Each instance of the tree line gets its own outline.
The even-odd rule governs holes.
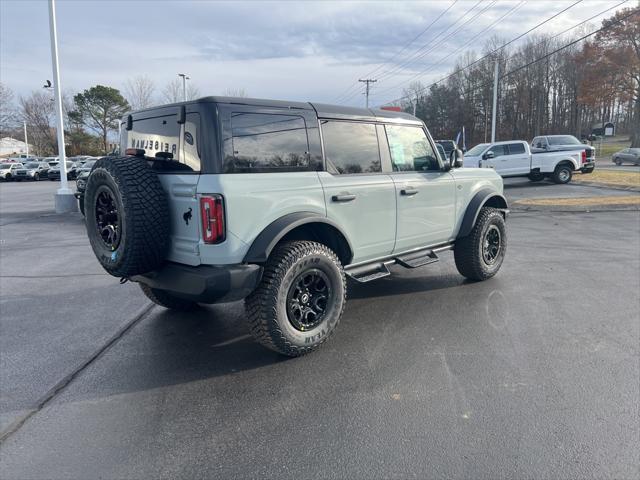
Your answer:
[[[491,114],[495,63],[498,61],[499,77],[496,140],[520,139],[531,140],[534,136],[548,134],[572,134],[583,139],[590,134],[594,125],[610,121],[616,125],[616,134],[628,134],[634,147],[640,147],[640,6],[621,10],[603,22],[598,32],[584,41],[562,48],[589,32],[576,33],[573,38],[558,38],[549,34],[532,36],[514,49],[499,49],[506,41],[495,36],[486,42],[480,55],[468,53],[459,58],[451,73],[441,82],[426,86],[416,81],[404,90],[401,105],[406,112],[413,112],[427,124],[435,138],[455,138],[464,125],[467,147],[491,139]]]
[[[162,104],[183,101],[183,92],[181,80],[177,79],[168,83],[159,92],[153,81],[145,76],[137,76],[126,80],[122,91],[113,87],[97,85],[78,93],[63,92],[62,96],[66,151],[69,156],[82,154],[101,155],[108,153],[113,142],[117,140],[118,121],[129,111],[142,109]],[[9,87],[0,82],[0,138],[8,136],[24,140],[23,122],[26,122],[28,141],[35,149],[34,154],[45,156],[57,154],[57,145],[54,94],[50,87],[35,91],[28,95],[16,97]],[[200,97],[199,90],[189,82],[186,91],[187,100],[191,100]],[[246,96],[244,89],[227,89],[222,95],[235,96]]]

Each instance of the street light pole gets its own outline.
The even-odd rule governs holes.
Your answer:
[[[495,141],[496,124],[497,102],[498,86],[498,82],[499,64],[497,59],[495,65],[494,77],[493,96],[492,117],[491,138],[491,142],[494,143]]]
[[[28,138],[27,133],[26,120],[23,120],[24,132],[24,140],[26,148],[26,157],[28,160],[29,156],[29,149]]]
[[[58,153],[60,169],[60,187],[55,195],[55,207],[56,213],[63,213],[77,211],[77,203],[72,191],[68,187],[67,179],[63,116],[60,79],[59,70],[57,38],[55,6],[55,0],[49,0],[49,14],[51,51],[54,83],[56,120],[57,128]]]
[[[179,73],[178,76],[181,77],[182,77],[183,91],[183,101],[187,102],[186,85],[186,80],[189,80],[190,78],[187,74]]]

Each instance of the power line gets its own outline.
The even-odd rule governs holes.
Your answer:
[[[423,35],[460,0],[455,0],[442,12],[424,29],[417,35],[404,45],[393,57],[382,63],[381,63],[375,68],[366,74],[365,73],[365,77],[370,77],[381,68],[385,65],[389,63],[400,55],[412,44],[419,38]],[[350,86],[344,92],[336,97],[336,100],[345,95],[349,90],[350,90],[359,83],[355,82]]]
[[[403,69],[403,65],[408,65],[418,59],[423,57],[435,48],[443,43],[452,36],[459,32],[462,28],[497,3],[497,0],[493,0],[481,10],[463,23],[456,29],[444,37],[441,38],[429,48],[421,53],[420,52],[429,46],[429,44],[425,44],[415,52],[406,60],[399,65],[394,66],[391,70],[383,73],[379,79],[382,80],[389,77],[395,72]],[[476,8],[477,6],[481,4],[482,0],[478,0],[478,2],[462,16],[451,25],[445,28],[443,32],[447,31],[453,27]],[[343,100],[345,102],[351,100],[357,92],[353,93]]]
[[[426,86],[422,90],[423,93],[429,88],[460,73],[478,63],[484,59],[491,56],[501,50],[552,20],[583,1],[579,0],[550,17],[541,22],[497,48],[475,61],[465,67],[461,68],[450,74]],[[407,99],[409,99],[407,95],[395,99],[385,103],[392,103]],[[610,9],[604,10],[607,11],[620,5],[627,2],[629,0],[625,0]],[[587,20],[565,31],[570,30],[589,20]]]
[[[463,19],[471,12],[480,4],[481,4],[482,0],[478,0],[475,4],[453,23],[437,33],[440,35],[456,25],[459,22]],[[401,65],[407,64],[407,62],[411,63],[413,57],[417,55],[423,50],[428,47],[430,43],[434,40],[434,38],[430,38],[427,43],[421,46],[412,53],[406,59],[402,61]],[[350,100],[357,93],[357,89],[355,92],[347,93],[343,94],[343,102]],[[390,68],[392,70],[396,68],[396,65]],[[387,72],[383,72],[383,75],[387,73],[389,70]],[[447,9],[444,13],[450,9]],[[357,87],[357,82],[355,84]]]
[[[513,7],[503,15],[471,38],[457,49],[449,54],[444,56],[437,62],[432,64],[428,64],[429,67],[440,65],[446,61],[446,60],[460,51],[472,42],[478,37],[508,16],[515,12],[518,9],[527,2],[523,0],[521,2]],[[382,90],[380,93],[391,91],[403,84],[409,82],[423,74],[425,70],[418,73],[409,79]]]
[[[593,31],[578,38],[538,58],[518,67],[508,71],[499,77],[499,81],[517,72],[527,68],[537,63],[546,59],[555,54],[607,29],[611,28],[616,24],[620,23],[624,20],[635,15],[639,15],[638,11],[631,11],[630,13],[614,21],[610,24]],[[462,92],[466,94],[472,93],[480,89],[490,86],[494,80],[480,84]],[[604,11],[606,12],[620,5],[619,4]],[[580,23],[582,24],[590,20],[588,19]],[[559,34],[550,39],[556,38]],[[605,12],[600,12],[597,16]],[[625,4],[627,0],[624,2],[620,2]],[[579,26],[579,24],[571,28]],[[543,42],[539,42],[538,45]]]

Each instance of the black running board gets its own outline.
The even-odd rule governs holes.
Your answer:
[[[416,268],[437,262],[439,259],[436,252],[452,249],[452,245],[446,245],[438,248],[425,249],[390,257],[385,259],[355,266],[346,266],[345,273],[351,278],[361,283],[364,283],[391,275],[389,268],[392,265],[397,264],[410,269]]]

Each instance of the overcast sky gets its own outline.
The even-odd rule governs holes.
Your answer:
[[[243,88],[251,97],[317,101],[363,105],[362,84],[356,87],[358,78],[379,78],[372,91],[372,104],[382,104],[400,96],[403,88],[414,76],[424,83],[437,80],[450,71],[457,56],[470,48],[480,52],[484,40],[493,34],[509,40],[576,1],[460,0],[449,9],[455,0],[394,2],[301,1],[297,2],[81,1],[57,0],[57,8],[61,82],[64,90],[74,92],[99,84],[122,88],[125,79],[144,73],[155,82],[158,91],[180,72],[188,73],[203,96],[221,94],[228,88]],[[52,77],[47,1],[42,0],[0,0],[0,79],[18,95],[28,94]],[[535,32],[557,33],[620,2],[608,0],[585,0]],[[441,18],[413,42],[408,44],[445,11]],[[420,48],[423,56],[412,61],[411,56]],[[617,8],[636,5],[634,0]],[[613,14],[615,9],[593,21]],[[496,21],[490,30],[480,33]]]

